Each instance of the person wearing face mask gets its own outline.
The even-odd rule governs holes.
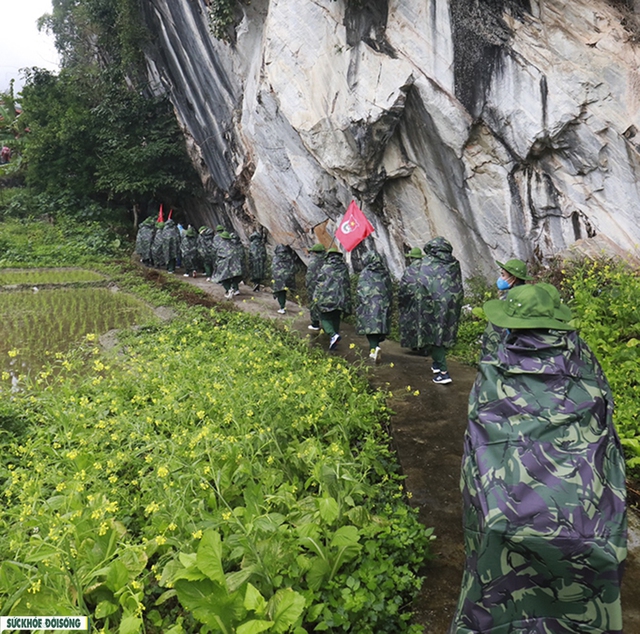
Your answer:
[[[525,262],[519,259],[511,259],[504,263],[496,261],[501,271],[496,283],[500,295],[500,299],[504,299],[508,291],[512,288],[522,285],[533,279],[527,272],[527,266]],[[488,322],[482,337],[481,352],[480,358],[494,354],[505,333],[504,329],[490,322]]]
[[[527,274],[527,266],[525,262],[519,259],[512,259],[503,264],[503,263],[496,261],[502,272],[497,280],[497,286],[501,294],[516,286],[524,284],[527,281],[531,281],[533,278]]]

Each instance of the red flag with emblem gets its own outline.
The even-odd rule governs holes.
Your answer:
[[[339,224],[335,234],[336,239],[340,242],[349,253],[368,236],[375,231],[373,227],[355,201],[352,201]]]

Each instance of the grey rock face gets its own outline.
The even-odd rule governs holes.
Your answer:
[[[357,198],[377,231],[366,240],[385,256],[396,278],[404,267],[403,251],[441,234],[451,242],[465,277],[477,274],[494,275],[496,259],[546,260],[578,241],[602,235],[621,252],[633,252],[640,242],[640,210],[637,185],[640,167],[640,48],[622,24],[622,13],[605,0],[375,0],[358,9],[339,0],[257,0],[240,4],[243,14],[231,45],[210,36],[205,0],[155,0],[145,4],[146,20],[156,36],[148,55],[149,72],[156,90],[169,93],[210,198],[199,219],[215,224],[222,219],[245,239],[258,224],[266,227],[273,242],[291,244],[302,257],[320,231],[333,231],[352,197]]]

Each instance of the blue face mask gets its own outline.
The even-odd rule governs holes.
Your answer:
[[[511,287],[510,286],[509,282],[502,277],[499,277],[497,280],[496,285],[497,283],[497,288],[502,291],[507,290]]]

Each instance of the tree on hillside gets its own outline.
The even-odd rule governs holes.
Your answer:
[[[22,93],[23,116],[20,123],[29,129],[25,149],[27,184],[34,192],[58,195],[64,189],[76,200],[123,206],[130,210],[152,198],[176,205],[182,199],[198,189],[199,184],[186,152],[185,141],[168,102],[163,99],[145,98],[128,88],[123,80],[106,72],[91,76],[63,70],[57,77],[48,71],[33,69],[27,73],[27,81]]]

